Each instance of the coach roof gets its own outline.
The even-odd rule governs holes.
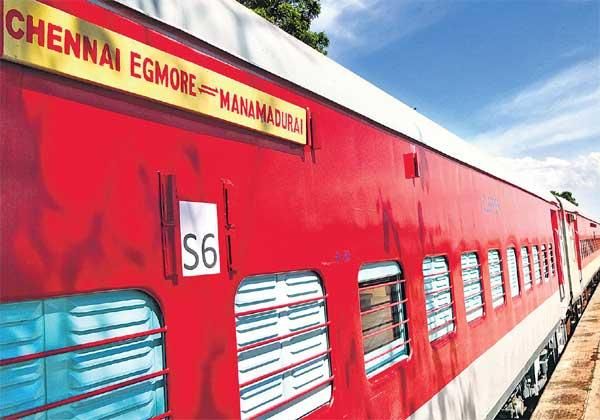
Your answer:
[[[492,158],[477,147],[473,146],[364,79],[286,33],[234,0],[115,0],[166,24],[181,30],[234,56],[340,105],[392,130],[405,135],[448,156],[528,191],[548,201],[556,201],[549,192],[532,184],[517,173],[511,172],[495,162]]]

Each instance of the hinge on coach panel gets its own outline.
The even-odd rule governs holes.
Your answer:
[[[176,229],[177,205],[176,179],[174,174],[162,174],[158,172],[159,183],[160,205],[161,229],[161,236],[164,272],[165,278],[176,283],[178,278],[177,261]]]
[[[230,180],[222,179],[224,199],[225,215],[226,244],[228,271],[231,278],[235,273],[235,270],[233,260],[232,244],[235,233],[235,210],[232,197],[234,190],[234,185]]]

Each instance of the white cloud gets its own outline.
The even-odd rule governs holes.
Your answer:
[[[570,160],[553,157],[547,157],[543,159],[537,159],[532,157],[514,158],[499,158],[500,164],[511,168],[522,177],[548,191],[552,190],[561,191],[571,191],[579,203],[583,213],[600,221],[600,152],[593,152],[586,155],[582,155]]]
[[[571,191],[579,202],[585,213],[600,219],[600,59],[580,61],[561,71],[529,86],[516,93],[486,107],[479,117],[491,127],[471,139],[487,151],[504,157],[498,158],[500,165],[510,169],[512,173],[518,173],[520,178],[545,190]],[[593,152],[568,159],[561,157],[538,158],[541,148],[569,144],[577,141],[598,146]]]
[[[517,94],[501,102],[488,107],[488,112],[496,112],[503,116],[526,117],[533,115],[555,114],[566,109],[591,105],[595,101],[597,105],[600,98],[600,61],[596,59],[580,62],[540,82],[535,83]]]
[[[580,62],[550,77],[524,88],[521,92],[490,105],[484,109],[481,118],[493,127],[476,136],[472,140],[487,149],[500,154],[516,156],[547,146],[576,141],[600,139],[600,60],[596,59]]]
[[[356,42],[356,35],[345,29],[341,21],[352,15],[356,16],[362,13],[369,13],[369,5],[377,3],[377,0],[323,0],[321,7],[321,12],[319,16],[313,23],[313,29],[321,31],[326,31],[330,38],[346,39],[352,43]]]
[[[409,35],[440,20],[447,12],[451,2],[440,0],[432,0],[426,1],[414,0],[391,1],[387,0],[323,0],[321,7],[321,14],[313,23],[312,29],[326,32],[331,41],[329,50],[332,55],[339,55],[351,49],[355,55],[359,51],[373,51],[389,43]]]

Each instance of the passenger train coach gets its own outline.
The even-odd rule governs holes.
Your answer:
[[[549,353],[556,357],[564,346],[566,335],[582,310],[600,269],[600,224],[499,167],[490,159],[415,111],[276,28],[233,1],[60,0],[3,0],[0,75],[0,250],[0,416],[8,418],[156,418],[309,417],[318,418],[490,418],[510,411],[542,384]]]

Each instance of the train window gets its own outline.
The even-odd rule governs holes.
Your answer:
[[[591,255],[595,252],[595,241],[592,239],[583,239],[581,240],[580,241],[580,251],[582,258],[586,258]]]
[[[477,254],[478,253],[472,252],[462,254],[461,259],[461,267],[466,315],[467,321],[469,322],[484,316],[483,288],[480,267]]]
[[[532,246],[532,252],[534,268],[534,272],[535,282],[536,284],[541,283],[541,277],[540,260],[538,248],[538,246]]]
[[[584,258],[589,256],[593,254],[594,253],[596,249],[596,245],[594,240],[592,239],[586,239],[584,240],[580,240],[580,244],[582,245],[582,257]]]
[[[531,266],[530,262],[528,248],[526,245],[521,248],[521,260],[523,272],[524,280],[524,286],[525,290],[531,289],[532,285]]]
[[[489,272],[492,296],[492,306],[495,308],[505,304],[505,292],[502,267],[501,256],[499,250],[488,250],[488,260]]]
[[[551,244],[548,245],[549,251],[550,263],[550,267],[553,277],[556,273],[556,269],[554,255],[553,249],[553,245]]]
[[[516,252],[515,248],[507,248],[507,263],[508,267],[509,279],[511,291],[511,297],[519,296],[520,292],[520,288],[517,263]]]
[[[549,272],[548,253],[547,248],[545,244],[541,244],[541,255],[543,262],[543,277],[545,282],[549,281],[550,271]]]
[[[409,353],[409,341],[408,337],[406,301],[403,278],[400,266],[394,262],[384,262],[363,265],[358,274],[359,288],[359,296],[365,365],[367,376],[371,376],[383,370],[398,361],[407,357]]]
[[[235,298],[236,334],[238,361],[238,372],[241,418],[279,416],[283,418],[299,418],[330,401],[332,392],[332,378],[330,364],[330,348],[328,338],[328,324],[326,310],[326,295],[320,278],[314,272],[304,271],[247,277],[240,282]]]
[[[0,402],[0,416],[39,418],[146,418],[167,416],[165,392],[164,342],[160,311],[152,299],[142,292],[131,290],[123,290],[13,303],[0,303],[0,335],[2,339],[0,373],[2,388]]]
[[[451,289],[452,291],[448,261],[445,256],[436,256],[434,257],[426,257],[423,261],[423,269],[424,285],[429,338],[430,342],[440,338],[454,331],[455,325],[455,317]]]
[[[582,258],[586,258],[595,253],[600,247],[600,239],[596,238],[590,239],[581,239],[579,243],[580,245],[580,253]]]

